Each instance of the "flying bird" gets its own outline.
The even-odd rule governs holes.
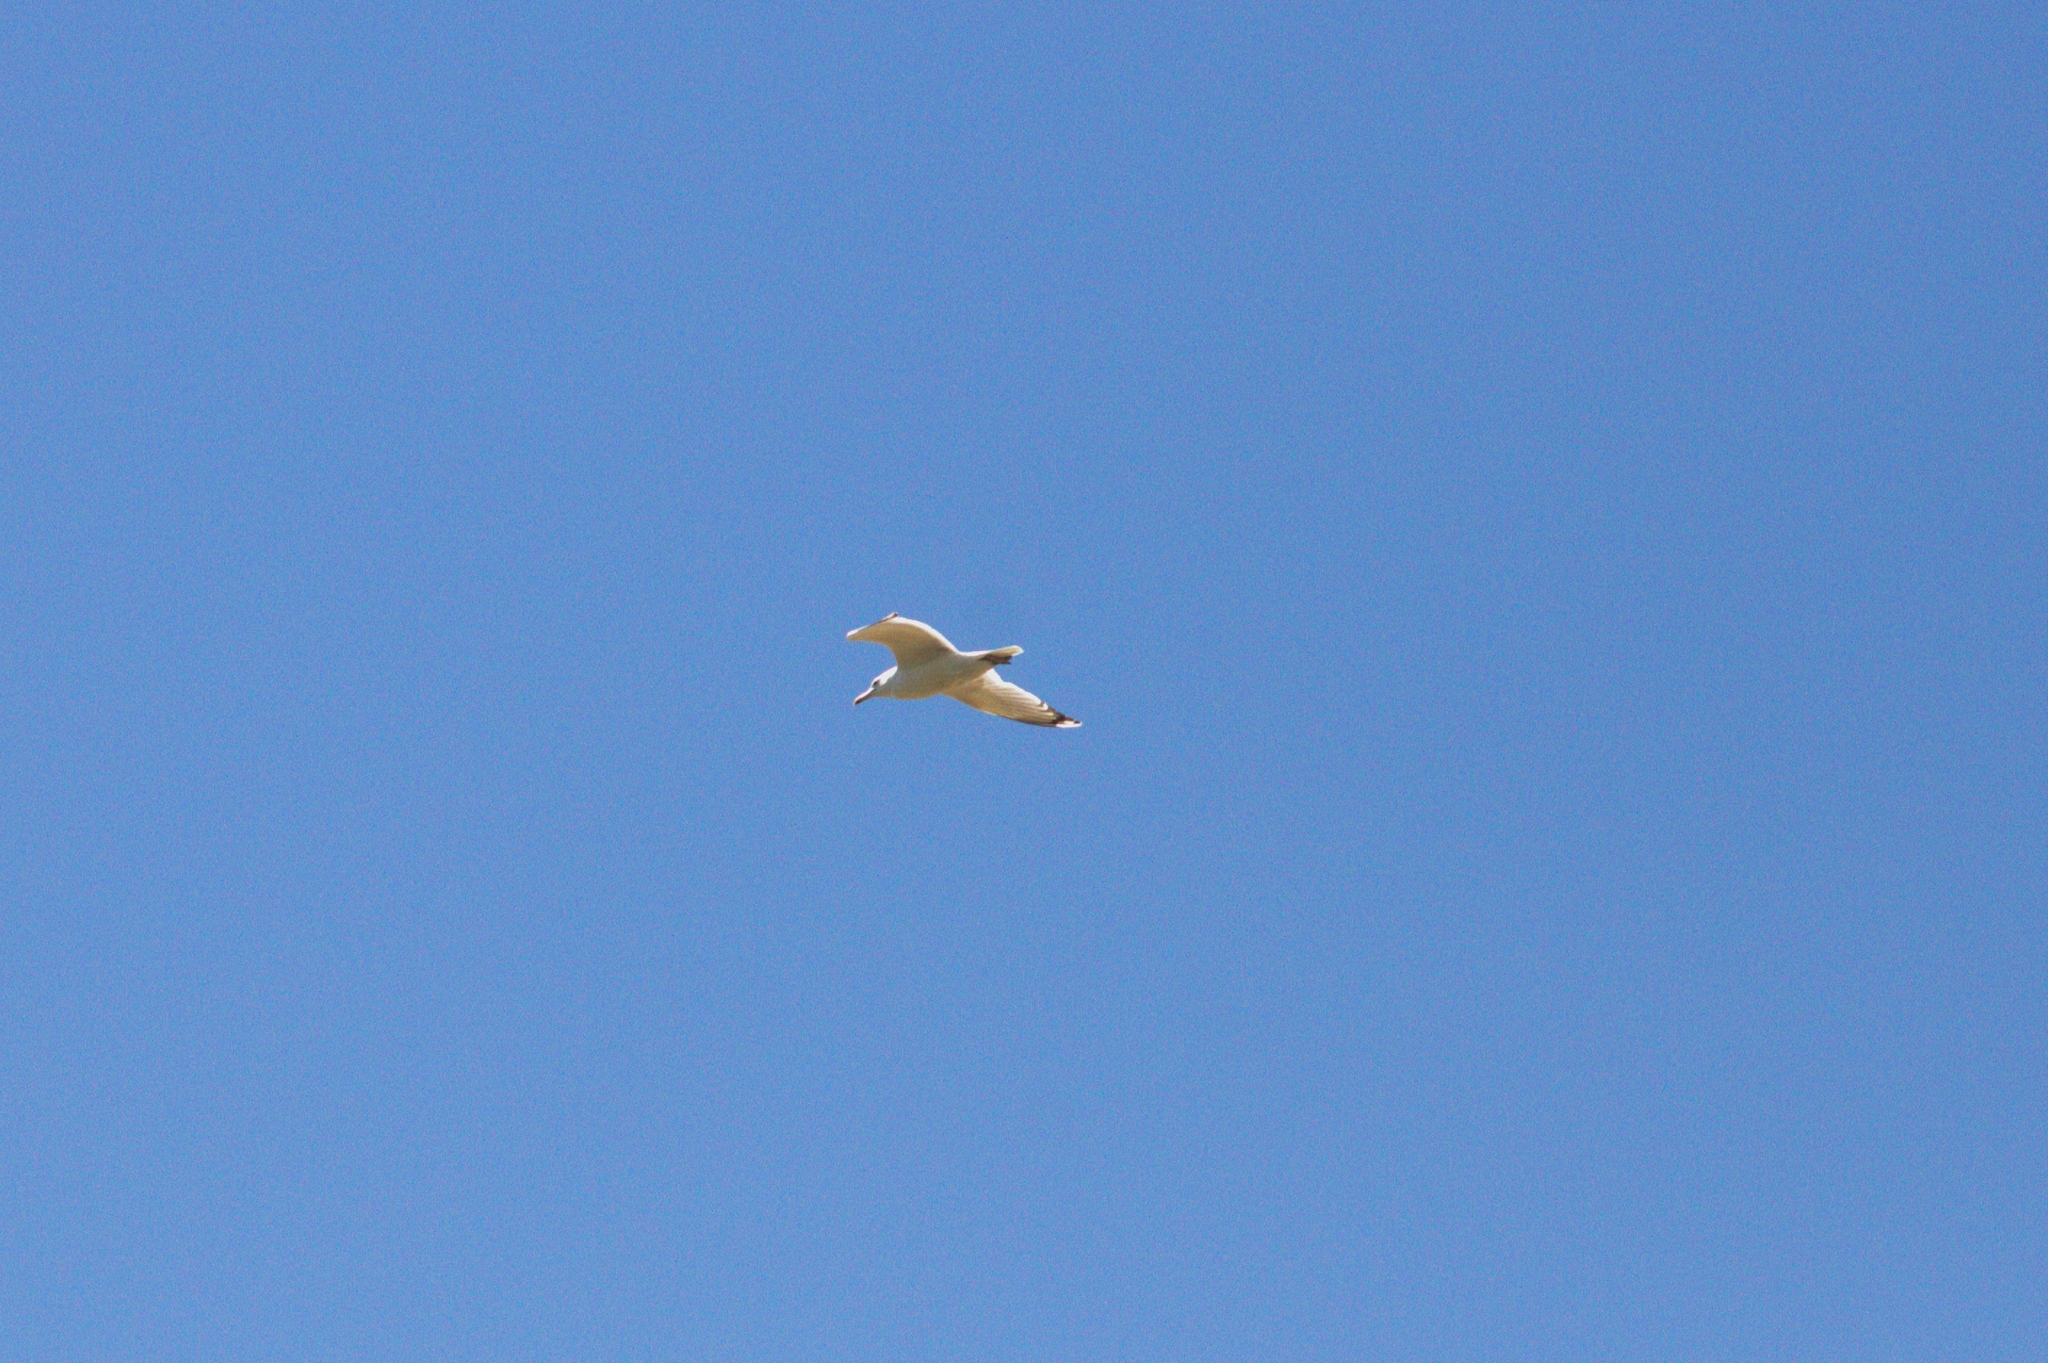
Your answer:
[[[994,669],[1007,664],[1024,651],[1018,646],[963,653],[929,625],[894,614],[847,634],[848,641],[879,643],[891,649],[897,665],[880,674],[854,702],[855,706],[874,697],[911,700],[944,694],[984,712],[1025,723],[1056,728],[1080,727],[1080,722],[1049,707],[1036,696],[999,678]]]

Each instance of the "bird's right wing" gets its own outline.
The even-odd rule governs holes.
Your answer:
[[[991,670],[964,684],[945,693],[977,710],[1025,723],[1051,727],[1080,727],[1080,722],[1051,708],[1035,695],[1000,678]]]
[[[879,643],[890,649],[899,668],[908,668],[936,657],[957,651],[943,635],[928,625],[893,614],[873,624],[850,632],[845,637],[850,641]]]

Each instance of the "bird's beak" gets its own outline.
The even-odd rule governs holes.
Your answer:
[[[854,699],[853,704],[857,706],[866,700],[872,697],[875,688],[872,685],[859,696]]]

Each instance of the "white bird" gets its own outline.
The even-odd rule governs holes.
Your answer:
[[[893,613],[870,625],[847,633],[848,641],[881,643],[891,650],[897,665],[880,674],[854,702],[855,706],[873,697],[913,700],[944,694],[984,712],[1030,724],[1060,728],[1080,727],[1080,722],[1049,707],[1036,696],[999,678],[993,670],[1022,654],[1022,648],[1014,646],[963,654],[932,626]]]

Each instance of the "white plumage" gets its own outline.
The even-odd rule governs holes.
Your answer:
[[[890,648],[897,665],[877,677],[854,702],[855,706],[870,698],[919,699],[943,693],[984,712],[1025,723],[1056,728],[1080,727],[1080,722],[1049,707],[1035,695],[999,678],[994,671],[1023,652],[1018,646],[963,653],[931,626],[893,614],[846,635],[849,641],[878,643]]]

